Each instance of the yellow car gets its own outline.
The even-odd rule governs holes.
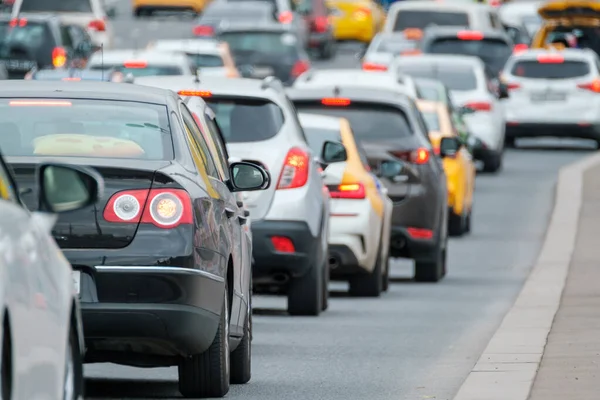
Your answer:
[[[571,36],[576,38],[576,45],[580,48],[592,48],[595,52],[600,52],[597,44],[600,39],[600,2],[589,0],[553,0],[545,3],[539,7],[538,12],[544,22],[532,41],[531,48],[547,48],[551,47],[559,49],[567,47],[572,47],[564,34],[572,32]]]
[[[151,16],[156,11],[191,11],[197,14],[201,14],[205,7],[211,0],[132,0],[132,6],[133,12],[136,17],[147,16]]]
[[[449,235],[458,236],[470,232],[471,226],[476,169],[471,154],[463,145],[454,157],[443,157],[443,165],[447,178],[449,217]],[[458,137],[447,109],[442,103],[418,100],[417,105],[423,116],[429,131],[429,137],[435,153],[439,155],[439,148],[442,137]]]
[[[327,5],[332,11],[330,18],[336,40],[353,40],[365,43],[369,43],[377,33],[379,33],[385,24],[386,14],[384,9],[379,4],[372,0],[328,0]]]

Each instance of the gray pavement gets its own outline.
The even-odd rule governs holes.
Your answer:
[[[340,292],[346,286],[332,283],[333,297],[329,310],[317,318],[287,317],[284,312],[286,300],[276,297],[256,296],[253,350],[253,377],[250,384],[232,387],[228,399],[292,400],[296,399],[353,400],[405,400],[424,399],[451,400],[456,393],[517,296],[541,245],[553,201],[553,189],[558,169],[590,153],[590,148],[578,142],[535,141],[528,144],[537,146],[507,152],[504,169],[498,176],[482,175],[477,177],[472,235],[450,241],[447,278],[436,284],[417,284],[406,278],[412,275],[411,262],[395,260],[392,266],[394,283],[381,299],[356,299],[344,297]],[[88,397],[94,399],[153,398],[178,398],[176,368],[140,369],[101,364],[86,366]],[[114,23],[117,31],[123,38],[119,47],[132,47],[132,40],[151,40],[163,37],[188,37],[192,27],[189,21],[163,19],[158,23],[150,21],[132,21],[122,14]],[[345,48],[334,61],[318,67],[351,67],[356,64],[351,46]]]
[[[600,165],[590,168],[584,175],[582,202],[575,248],[561,302],[550,332],[540,367],[532,388],[529,400],[561,400],[566,399],[589,400],[597,400],[600,396],[600,328],[600,270],[598,266],[600,251],[597,240],[600,235]]]

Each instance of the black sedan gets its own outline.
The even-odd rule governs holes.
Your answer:
[[[269,173],[255,164],[244,161],[221,166],[208,149],[215,145],[201,133],[195,120],[212,118],[208,113],[193,114],[174,92],[142,86],[110,84],[100,82],[10,81],[0,88],[0,116],[5,132],[0,138],[0,147],[13,169],[20,188],[25,192],[23,200],[31,210],[37,210],[35,176],[35,166],[50,159],[93,167],[103,175],[105,183],[104,198],[94,205],[61,215],[53,231],[54,238],[81,278],[79,290],[87,351],[85,362],[108,362],[145,367],[179,365],[179,389],[185,397],[222,397],[229,391],[229,383],[246,383],[250,378],[250,284],[249,271],[242,271],[243,263],[236,263],[232,255],[246,217],[243,210],[238,207],[233,192],[265,189],[270,183]],[[64,192],[81,190],[74,181],[63,186]],[[227,171],[224,177],[219,172],[222,168]]]

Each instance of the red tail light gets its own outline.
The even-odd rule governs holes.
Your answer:
[[[91,21],[88,25],[88,29],[96,31],[102,32],[106,31],[106,24],[104,20],[98,19],[100,20],[95,20]]]
[[[353,183],[351,184],[343,184],[336,186],[329,186],[330,197],[334,199],[366,199],[366,193],[364,185],[361,183]]]
[[[537,58],[538,63],[563,63],[564,61],[564,56],[560,54],[541,54],[543,55],[538,55]]]
[[[463,40],[475,40],[475,41],[484,39],[484,36],[482,32],[476,31],[461,31],[457,33],[457,38]]]
[[[346,98],[323,98],[320,103],[326,106],[347,106],[351,104],[351,100]]]
[[[294,253],[295,251],[295,247],[291,239],[287,237],[281,236],[272,236],[271,239],[274,248],[277,252],[290,253]]]
[[[433,237],[433,231],[426,229],[409,227],[408,229],[407,227],[407,233],[414,239],[432,239]]]
[[[279,14],[278,17],[279,22],[283,24],[290,24],[293,20],[293,16],[292,12],[288,11],[284,11]]]
[[[368,8],[361,8],[357,10],[353,13],[354,20],[363,21],[370,17],[371,15],[371,10]]]
[[[295,63],[295,64],[292,69],[291,74],[295,78],[299,76],[310,69],[310,63],[306,61],[300,60]]]
[[[193,27],[193,35],[196,36],[213,36],[215,32],[213,27],[211,26],[200,25],[198,26]]]
[[[326,33],[329,27],[329,22],[328,18],[323,16],[320,16],[315,18],[313,22],[314,24],[314,28],[315,32],[320,33]]]
[[[472,110],[479,111],[485,111],[487,112],[492,110],[492,106],[491,103],[485,102],[471,102],[464,105],[467,108],[474,109]]]
[[[419,148],[415,150],[392,151],[389,153],[400,159],[411,163],[418,164],[425,164],[429,161],[430,157],[430,151],[426,148]]]
[[[67,62],[67,53],[65,49],[61,47],[55,47],[52,52],[52,62],[54,67],[56,68],[60,68],[64,66]]]
[[[518,44],[513,47],[513,54],[518,54],[528,50],[528,45],[524,44]]]
[[[27,25],[27,19],[25,18],[18,19],[14,18],[9,21],[9,27],[17,27],[15,26],[23,27]]]
[[[124,69],[125,68],[132,69],[142,69],[147,68],[148,64],[146,61],[140,60],[133,60],[129,61],[125,61],[123,64]]]
[[[600,93],[600,80],[593,80],[595,81],[589,83],[583,84],[578,84],[577,87],[583,89],[589,90],[596,93]]]
[[[182,91],[178,91],[178,95],[185,97],[210,97],[212,96],[212,92],[208,91],[186,90],[180,90]]]
[[[388,67],[385,65],[378,64],[376,63],[366,62],[362,64],[362,69],[366,71],[387,71]]]
[[[115,193],[109,200],[104,210],[103,216],[106,221],[117,223],[133,223],[152,224],[160,228],[170,229],[182,224],[193,224],[193,216],[191,200],[188,194],[185,190],[177,189],[138,189],[136,190],[126,190]]]
[[[284,163],[278,182],[277,189],[290,189],[302,187],[307,183],[309,170],[310,160],[308,154],[303,150],[299,148],[291,148],[287,154]]]
[[[515,90],[520,88],[521,87],[520,84],[516,83],[507,83],[506,86],[508,90]]]

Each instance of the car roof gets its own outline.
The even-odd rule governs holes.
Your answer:
[[[340,122],[341,118],[316,114],[304,113],[298,113],[298,117],[303,127],[307,127],[318,128],[328,130],[340,131]]]
[[[425,1],[419,0],[394,2],[390,8],[389,12],[403,11],[408,10],[433,10],[441,12],[453,12],[458,11],[471,12],[481,10],[490,10],[491,6],[479,3],[455,2]]]
[[[103,100],[111,100],[141,102],[160,104],[167,104],[167,100],[169,96],[175,96],[174,93],[162,89],[135,85],[106,82],[89,82],[91,81],[77,82],[47,81],[25,80],[6,80],[0,87],[0,98],[13,98],[17,99],[32,98],[88,99]]]
[[[355,101],[385,104],[386,103],[398,104],[406,108],[410,106],[410,97],[397,91],[390,91],[386,90],[356,87],[349,87],[331,85],[315,88],[289,88],[285,90],[290,99],[298,101],[302,100],[311,101],[316,99],[336,97],[344,98],[348,98]]]
[[[246,21],[239,21],[241,22],[221,23],[218,28],[219,33],[238,32],[279,32],[283,33],[288,32],[292,32],[290,27],[285,24],[280,24],[275,22],[259,21],[250,22]]]
[[[221,48],[221,44],[218,40],[204,39],[165,39],[163,40],[157,40],[153,42],[150,49],[154,50],[163,51],[188,52],[207,54],[220,54]]]
[[[590,49],[578,49],[566,48],[560,51],[544,49],[529,49],[519,53],[512,55],[511,59],[512,58],[517,60],[524,59],[532,59],[540,55],[546,55],[553,54],[562,55],[565,59],[593,61],[596,57],[596,53]]]
[[[381,40],[390,39],[394,40],[411,41],[415,41],[412,39],[407,39],[404,32],[398,32],[394,31],[396,32],[382,32],[378,33],[374,39],[376,38]]]
[[[456,37],[458,33],[462,31],[473,32],[479,32],[483,34],[484,38],[503,39],[510,41],[509,37],[504,31],[496,29],[470,29],[462,27],[446,26],[433,26],[425,29],[423,35],[423,41],[430,39],[430,38],[451,36]]]
[[[99,60],[107,64],[120,63],[130,60],[136,60],[145,61],[152,64],[159,65],[178,65],[187,61],[186,57],[182,52],[150,50],[144,50],[126,49],[124,50],[112,50],[101,52],[94,53],[90,59],[90,63],[95,63]]]
[[[60,17],[55,14],[49,13],[20,13],[18,19],[22,18],[32,22],[60,22]],[[4,21],[14,19],[9,13],[6,14],[0,14],[0,21]]]
[[[211,11],[232,11],[232,14],[238,14],[241,9],[247,10],[251,9],[263,11],[271,11],[275,7],[271,3],[264,1],[247,1],[235,2],[215,1],[207,6],[204,12],[204,16]]]
[[[456,65],[478,67],[483,67],[485,65],[481,59],[475,56],[454,55],[438,54],[423,54],[418,56],[404,57],[398,57],[393,61],[397,65],[442,64],[447,65],[449,64]]]
[[[80,78],[85,81],[87,80],[108,81],[110,80],[112,71],[93,70],[81,69],[77,70],[57,69],[43,69],[35,72],[34,75],[35,80],[41,79],[60,80],[67,78]]]
[[[365,71],[358,69],[320,69],[318,70],[311,70],[299,76],[296,81],[297,82],[302,84],[307,83],[311,85],[322,85],[327,86],[332,82],[341,86],[349,86],[358,82],[361,86],[371,83],[388,83],[397,79],[393,74],[386,72],[377,72]]]

